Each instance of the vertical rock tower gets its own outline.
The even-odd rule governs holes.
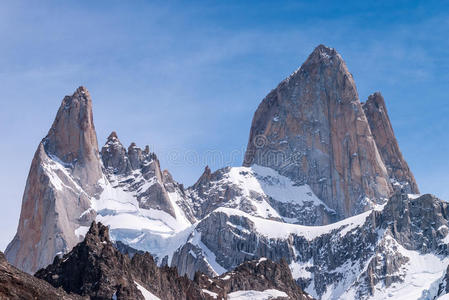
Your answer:
[[[22,201],[22,208],[17,233],[5,252],[7,259],[16,266],[24,271],[32,273],[53,261],[55,255],[69,250],[80,240],[75,231],[81,225],[88,226],[95,216],[91,214],[85,214],[80,217],[90,206],[90,198],[100,191],[97,182],[103,176],[99,154],[96,134],[93,122],[91,98],[86,88],[80,86],[72,96],[66,96],[63,100],[52,126],[47,135],[40,143],[32,161]]]
[[[378,91],[368,97],[368,100],[363,104],[363,108],[368,121],[378,149],[386,167],[394,188],[402,189],[405,192],[415,194],[419,194],[419,190],[413,174],[410,169],[401,152],[392,127],[383,96]]]
[[[353,78],[341,56],[333,49],[320,44],[301,67],[269,93],[259,106],[253,118],[244,164],[248,166],[255,164],[272,168],[299,184],[308,184],[319,198],[337,212],[337,219],[342,219],[363,212],[377,203],[383,203],[393,192],[387,169],[379,153],[366,116],[360,102]]]

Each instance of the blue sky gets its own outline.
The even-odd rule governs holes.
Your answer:
[[[0,163],[0,189],[2,198],[0,242],[0,249],[4,249],[15,232],[20,212],[21,198],[32,157],[39,141],[46,135],[64,95],[71,94],[79,85],[85,85],[92,95],[95,121],[100,147],[113,129],[125,145],[135,142],[142,147],[147,144],[158,154],[163,168],[168,168],[177,180],[189,186],[199,177],[206,163],[214,169],[230,164],[239,166],[247,142],[252,115],[263,97],[282,80],[302,64],[314,47],[321,43],[336,48],[344,58],[355,79],[362,102],[374,91],[381,91],[385,97],[393,125],[403,153],[416,177],[422,192],[431,192],[449,201],[449,73],[449,6],[447,1],[227,1],[1,1],[0,6],[0,125],[1,132]]]

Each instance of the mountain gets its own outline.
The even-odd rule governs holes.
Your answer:
[[[216,210],[198,224],[186,244],[175,253],[172,263],[180,267],[194,263],[195,267],[206,273],[211,274],[205,266],[212,269],[219,274],[238,265],[243,261],[266,257],[275,261],[285,259],[289,265],[293,276],[305,291],[317,299],[384,299],[390,294],[399,300],[403,294],[410,299],[416,299],[423,293],[436,294],[433,286],[437,287],[449,263],[448,252],[448,207],[447,203],[432,196],[410,197],[404,194],[397,193],[390,198],[387,203],[375,209],[330,225],[322,226],[306,226],[284,223],[252,216],[237,209],[221,208]]]
[[[317,222],[303,225],[325,224],[352,216],[373,208],[377,204],[382,204],[392,194],[392,189],[387,171],[378,150],[358,96],[354,80],[341,56],[334,49],[320,45],[312,53],[301,67],[269,93],[259,106],[253,117],[248,145],[245,156],[244,166],[259,165],[269,167],[290,178],[298,185],[308,185],[319,199],[323,201],[335,214],[322,213],[320,209],[306,212],[316,215]]]
[[[98,182],[103,176],[92,112],[92,103],[89,93],[84,87],[80,87],[72,96],[66,96],[63,100],[52,126],[47,135],[39,144],[31,164],[23,197],[21,213],[17,232],[13,240],[8,246],[5,253],[8,260],[20,269],[31,273],[51,262],[56,254],[69,251],[80,240],[75,231],[80,226],[88,226],[95,216],[90,214],[81,215],[91,206],[90,199],[97,193],[101,191]]]
[[[5,252],[8,261],[22,270],[32,273],[52,262],[55,256],[68,252],[81,240],[89,228],[91,221],[96,219],[107,223],[113,228],[123,228],[122,234],[129,236],[134,232],[140,236],[142,230],[149,229],[160,240],[171,234],[181,231],[189,227],[196,220],[182,196],[183,187],[175,182],[167,171],[161,172],[159,161],[154,153],[150,153],[147,146],[143,151],[133,143],[125,150],[114,131],[99,153],[92,111],[92,101],[86,88],[80,86],[73,95],[64,97],[54,122],[48,134],[39,145],[32,162],[22,202],[22,208],[17,233]]]
[[[73,96],[64,98],[56,120],[70,119],[48,133],[59,132],[40,144],[27,181],[17,235],[7,248],[6,255],[9,261],[23,270],[33,272],[52,263],[54,255],[61,256],[41,275],[57,286],[62,286],[54,275],[77,272],[63,262],[66,257],[83,260],[79,247],[67,255],[88,232],[92,220],[109,226],[91,263],[103,264],[102,258],[112,261],[102,272],[114,282],[125,280],[123,293],[137,293],[131,280],[136,278],[134,261],[138,259],[157,275],[163,268],[187,277],[209,295],[223,296],[219,290],[236,297],[280,296],[279,291],[291,296],[291,288],[278,290],[280,281],[290,284],[286,265],[290,268],[292,278],[301,289],[316,299],[431,299],[446,294],[449,243],[448,204],[432,195],[420,195],[416,181],[399,148],[383,97],[378,93],[371,95],[364,104],[359,101],[354,81],[341,56],[334,49],[319,45],[302,66],[267,95],[254,114],[244,165],[240,167],[227,167],[214,171],[207,167],[194,185],[186,187],[174,180],[168,171],[162,170],[157,155],[134,144],[125,148],[113,131],[100,151],[94,139],[84,138],[82,143],[72,142],[73,131],[84,137],[94,135],[93,120],[79,117],[92,114],[91,105],[83,106],[67,99],[90,99],[85,88],[78,89]],[[142,278],[136,281],[148,291],[156,295],[160,292]],[[108,236],[125,255],[121,257],[112,246],[101,246]],[[236,269],[242,272],[233,283],[226,282]],[[257,284],[260,275],[270,278],[263,287]],[[70,152],[52,145],[68,145],[71,140]],[[143,252],[149,252],[153,259],[144,259]],[[63,113],[65,107],[78,113]],[[111,292],[114,288],[107,286],[104,291]],[[79,146],[88,144],[91,151]],[[118,263],[121,271],[113,271]]]
[[[233,293],[248,293],[273,294],[282,298],[304,300],[312,298],[305,294],[295,282],[286,263],[277,264],[266,259],[245,263],[234,270],[217,278],[210,278],[203,274],[196,272],[195,281],[179,276],[175,268],[165,267],[159,268],[151,256],[147,253],[137,253],[131,258],[118,251],[109,239],[108,228],[101,224],[93,222],[84,240],[80,243],[70,252],[61,258],[56,257],[53,263],[44,269],[39,270],[35,276],[48,282],[56,288],[62,288],[67,292],[88,297],[92,299],[116,299],[120,300],[153,299],[179,300],[188,299],[223,299],[232,298]]]

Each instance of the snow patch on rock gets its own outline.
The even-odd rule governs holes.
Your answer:
[[[228,299],[231,300],[267,300],[277,298],[279,297],[283,297],[287,298],[288,296],[286,293],[275,289],[268,289],[264,291],[253,291],[255,290],[239,291],[233,292],[228,294]]]

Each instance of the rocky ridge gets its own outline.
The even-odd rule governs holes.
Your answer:
[[[83,242],[74,247],[72,251],[60,258],[56,257],[53,263],[44,269],[39,270],[35,276],[48,282],[57,288],[61,287],[68,292],[90,297],[92,299],[111,299],[115,297],[119,299],[144,299],[144,298],[136,283],[137,281],[142,286],[146,287],[157,296],[166,299],[202,299],[200,290],[189,291],[190,282],[186,279],[178,276],[176,271],[169,268],[159,269],[149,254],[135,254],[132,259],[118,251],[109,239],[109,231],[107,227],[93,222]]]
[[[0,252],[0,299],[16,300],[21,299],[36,299],[59,300],[80,300],[85,298],[78,295],[68,294],[61,289],[56,289],[48,283],[22,271],[19,270],[8,263],[3,253]]]
[[[448,252],[448,204],[429,194],[416,198],[411,198],[404,194],[397,193],[384,205],[374,210],[330,225],[313,227],[281,223],[252,216],[236,209],[222,208],[213,212],[199,223],[186,244],[175,253],[172,263],[181,266],[194,255],[196,267],[207,274],[214,275],[203,266],[214,268],[217,273],[233,268],[245,261],[266,257],[275,261],[285,260],[289,265],[295,279],[306,292],[318,299],[381,299],[389,294],[399,296],[406,285],[411,298],[429,290],[440,280],[441,275],[449,263]]]
[[[175,184],[168,171],[162,172],[156,154],[150,152],[148,146],[143,150],[132,143],[126,150],[119,140],[116,133],[112,132],[109,136],[106,143],[102,148],[101,152],[101,156],[103,163],[109,182],[127,192],[134,193],[140,207],[144,209],[157,209],[165,212],[176,218],[175,209],[171,202],[169,193],[182,193],[182,188]],[[186,208],[187,216],[190,221],[194,221],[193,213]]]
[[[61,257],[56,257],[53,264],[37,272],[35,276],[49,282],[55,287],[62,288],[68,292],[96,299],[145,299],[144,295],[149,293],[155,297],[166,300],[199,299],[226,299],[229,292],[250,290],[261,291],[269,289],[276,289],[289,295],[290,299],[310,299],[293,280],[288,265],[275,263],[271,261],[249,262],[220,278],[210,278],[203,274],[197,272],[195,281],[191,281],[185,277],[180,277],[175,268],[164,267],[159,268],[149,253],[137,253],[131,258],[118,251],[110,240],[108,228],[94,222],[91,226],[83,242],[79,243],[71,252]]]
[[[301,290],[292,277],[290,270],[286,262],[282,259],[279,264],[265,258],[256,260],[248,261],[240,265],[232,271],[225,273],[218,277],[210,278],[206,275],[198,272],[195,274],[194,281],[198,283],[202,288],[217,295],[217,298],[221,298],[226,299],[226,295],[241,291],[245,291],[249,290],[262,291],[273,289],[285,292],[288,299],[314,299]]]
[[[219,207],[235,208],[255,216],[290,223],[320,225],[330,220],[335,221],[336,213],[318,198],[307,185],[298,186],[290,179],[269,168],[256,165],[249,167],[228,167],[212,173],[208,166],[198,181],[191,187],[186,190],[186,196],[199,221]],[[330,219],[324,220],[318,216],[327,215]],[[318,211],[319,215],[314,213]]]

